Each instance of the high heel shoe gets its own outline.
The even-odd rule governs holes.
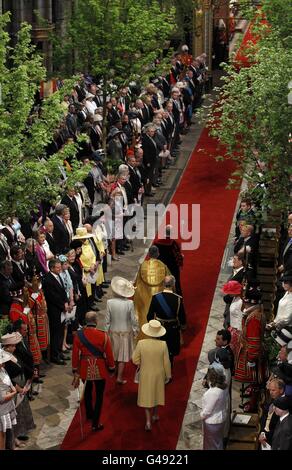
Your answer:
[[[151,428],[152,430],[151,424],[146,424],[145,427],[145,431],[151,431]]]
[[[159,416],[157,415],[153,415],[152,417],[152,421],[155,422],[159,421]]]

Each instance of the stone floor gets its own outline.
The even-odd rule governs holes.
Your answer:
[[[30,433],[30,438],[26,446],[26,450],[42,450],[57,449],[62,441],[73,417],[78,407],[78,399],[77,392],[71,387],[72,377],[70,360],[66,366],[49,365],[44,367],[45,377],[44,382],[37,390],[39,394],[31,404],[36,426],[35,430]],[[228,277],[226,262],[229,256],[229,247],[227,246],[215,294],[205,338],[196,374],[194,379],[177,449],[202,449],[201,423],[199,418],[200,402],[204,390],[201,385],[201,380],[207,366],[207,351],[214,346],[214,334],[222,324],[222,317],[224,308],[222,299],[219,293],[220,288]],[[155,191],[155,197],[145,203],[159,203],[168,204],[182,175],[194,148],[199,138],[204,125],[193,118],[194,122],[189,133],[182,138],[183,142],[179,155],[175,164],[165,171],[162,181],[163,185]],[[114,275],[122,275],[130,280],[134,280],[140,264],[143,260],[146,252],[151,243],[149,239],[133,241],[134,251],[129,252],[118,261],[109,266],[107,278],[111,279]],[[106,300],[111,297],[111,289],[109,288],[100,305],[99,320],[99,327],[102,329],[105,311]],[[215,85],[221,85],[218,76]]]

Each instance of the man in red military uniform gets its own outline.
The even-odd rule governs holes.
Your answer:
[[[107,333],[97,329],[97,316],[96,312],[88,312],[85,319],[86,325],[83,329],[78,330],[74,339],[72,357],[72,368],[74,376],[73,385],[76,389],[79,385],[80,379],[85,383],[85,389],[84,396],[87,419],[92,420],[92,430],[95,431],[101,430],[105,427],[99,421],[102,405],[107,373],[107,368],[112,375],[115,369],[115,364],[111,344]],[[95,404],[93,404],[93,384],[95,387]]]
[[[237,354],[234,378],[238,381],[250,384],[251,393],[250,394],[251,399],[249,404],[245,406],[244,411],[252,411],[256,388],[264,381],[265,370],[263,344],[263,339],[265,328],[265,317],[261,303],[261,293],[258,287],[252,286],[247,289],[243,300],[244,304],[242,323],[242,330],[239,342],[239,349]]]

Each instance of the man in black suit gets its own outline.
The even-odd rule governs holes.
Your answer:
[[[258,240],[257,236],[253,233],[255,228],[251,225],[243,225],[241,228],[241,235],[237,241],[234,247],[234,254],[243,253],[245,258],[246,264],[247,267],[251,266],[254,270],[256,267],[256,263],[258,244]]]
[[[143,157],[143,162],[147,171],[147,178],[149,182],[146,189],[146,195],[151,194],[151,185],[155,187],[157,182],[158,174],[158,166],[159,162],[158,153],[158,147],[154,139],[156,130],[154,126],[149,126],[146,131],[146,132],[142,134],[142,146],[144,154]]]
[[[281,254],[280,259],[280,263],[279,272],[289,271],[292,270],[292,224],[290,224],[288,228],[288,237],[283,245],[282,253]]]
[[[12,262],[13,268],[12,277],[15,283],[16,289],[17,290],[21,290],[24,288],[27,275],[28,266],[25,260],[24,253],[23,249],[19,246],[14,246],[11,248],[11,252]]]
[[[141,178],[141,174],[139,175],[136,169],[137,165],[136,159],[135,156],[129,156],[127,160],[127,165],[129,169],[129,180],[131,184],[134,199],[138,202],[138,197],[141,192],[141,188],[143,187],[142,179]]]
[[[55,213],[52,217],[52,221],[54,226],[53,236],[55,241],[56,250],[57,254],[61,254],[69,250],[70,240],[70,236],[65,224],[64,215],[69,208],[63,204],[58,204],[55,209]]]
[[[279,416],[279,420],[274,431],[272,442],[272,450],[292,450],[292,416],[290,412],[292,405],[291,397],[283,396],[274,400],[274,409],[275,413]]]
[[[56,244],[53,233],[54,231],[54,225],[51,219],[46,219],[44,225],[46,232],[45,231],[46,237],[46,239],[48,243],[50,250],[54,256],[55,255],[57,254]]]
[[[77,120],[76,110],[74,105],[70,104],[72,105],[69,105],[69,112],[67,116],[66,117],[66,123],[69,134],[71,138],[76,139],[77,125],[78,121]]]
[[[261,432],[259,436],[259,443],[264,446],[267,442],[270,446],[272,443],[273,435],[277,424],[279,420],[279,416],[275,413],[274,408],[273,402],[278,398],[284,395],[285,391],[285,385],[284,381],[278,378],[274,378],[269,381],[268,390],[272,401],[264,404],[262,417],[261,420]]]
[[[156,295],[153,295],[147,316],[147,320],[148,322],[153,319],[160,321],[162,325],[166,330],[165,336],[160,339],[166,341],[168,348],[171,365],[173,365],[174,356],[178,355],[180,351],[180,336],[181,326],[185,326],[186,321],[183,306],[183,301],[182,297],[174,293],[175,285],[175,278],[172,276],[166,276],[164,282],[164,290]]]
[[[63,197],[61,201],[61,204],[63,204],[69,208],[70,212],[70,218],[74,232],[75,232],[80,223],[80,216],[77,201],[75,197],[76,191],[75,193],[75,189],[71,188],[68,188],[66,193]]]
[[[11,276],[13,271],[13,269],[11,261],[5,260],[0,263],[0,318],[3,316],[8,316],[12,302],[12,293],[16,288],[15,284]]]
[[[13,323],[13,331],[20,333],[22,337],[22,341],[16,345],[15,355],[20,362],[23,367],[24,374],[26,381],[32,381],[34,374],[34,365],[33,356],[30,350],[28,342],[28,325],[20,319]]]
[[[63,328],[62,327],[61,314],[67,312],[69,307],[68,304],[68,300],[64,284],[60,276],[61,270],[61,262],[55,258],[49,261],[49,271],[46,275],[43,282],[43,288],[47,304],[47,311],[49,320],[50,328],[51,359],[51,361],[59,365],[64,365],[64,356],[62,352]]]

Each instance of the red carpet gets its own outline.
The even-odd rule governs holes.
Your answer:
[[[243,67],[249,67],[255,63],[248,55],[251,51],[251,50],[257,43],[260,38],[260,36],[256,29],[254,22],[251,22],[249,26],[244,35],[241,45],[238,50],[235,56],[234,61],[235,66],[239,69]],[[259,23],[267,25],[267,21],[263,18]]]
[[[233,162],[216,163],[213,157],[216,153],[216,141],[210,138],[205,128],[172,200],[175,204],[201,204],[201,243],[198,250],[185,252],[185,262],[182,274],[182,282],[187,318],[188,328],[184,335],[185,344],[179,357],[175,362],[173,377],[173,382],[166,387],[166,406],[159,409],[160,421],[154,425],[151,433],[144,432],[144,410],[136,406],[138,385],[133,383],[134,367],[130,364],[127,369],[128,384],[122,386],[116,385],[113,379],[108,379],[101,420],[106,428],[101,432],[91,433],[89,422],[84,424],[85,439],[81,441],[79,418],[79,413],[76,413],[61,447],[62,449],[87,450],[172,450],[176,448],[188,398],[203,340],[222,259],[239,191],[225,189],[230,175],[234,169]],[[204,148],[211,156],[206,156],[198,152],[198,148]]]

